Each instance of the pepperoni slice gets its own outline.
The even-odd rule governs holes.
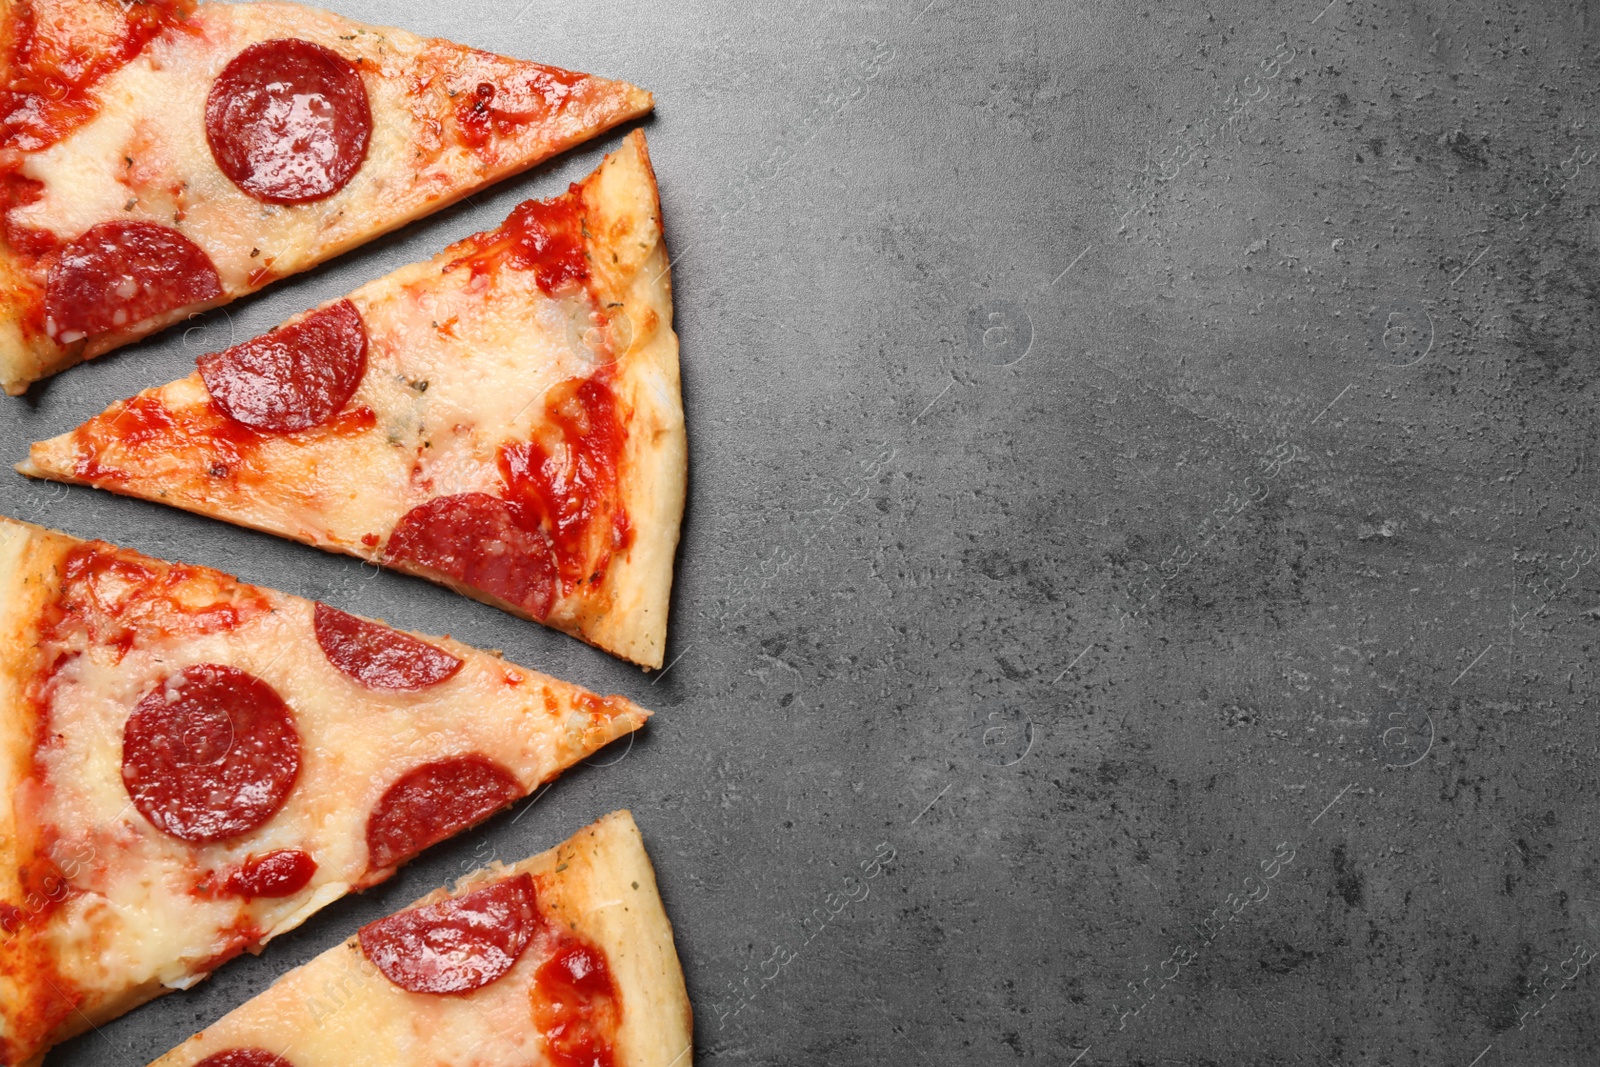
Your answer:
[[[482,988],[506,974],[515,964],[541,925],[533,879],[523,874],[464,895],[393,915],[363,927],[357,934],[364,954],[394,984],[413,993],[462,994]]]
[[[290,709],[268,684],[235,667],[212,664],[190,666],[168,678],[140,701],[124,727],[122,775],[133,804],[155,828],[192,843],[210,843],[246,834],[264,824],[280,810],[298,778],[301,742]]]
[[[549,537],[540,528],[528,529],[518,524],[512,508],[506,501],[479,492],[437,498],[410,510],[395,527],[386,549],[387,562],[412,564],[438,573],[446,578],[501,599],[541,620],[547,618],[555,598],[557,569]]]
[[[261,201],[285,204],[304,203],[328,197],[348,184],[365,159],[372,130],[372,116],[366,88],[355,66],[340,55],[312,42],[296,39],[273,39],[250,45],[231,60],[215,80],[207,100],[205,119],[207,139],[218,168],[244,192]]]
[[[386,791],[370,816],[367,829],[370,871],[390,868],[430,846],[479,821],[523,795],[522,785],[509,770],[484,756],[475,754],[428,763],[405,774]]]
[[[207,1057],[199,1062],[195,1067],[294,1067],[291,1061],[261,1048],[247,1047],[224,1050]]]
[[[294,895],[306,887],[315,873],[318,865],[310,855],[298,849],[285,849],[270,852],[250,859],[240,868],[230,873],[225,884],[225,890],[230,894],[250,898],[279,898]]]
[[[366,372],[368,339],[365,325],[357,308],[347,299],[316,311],[297,322],[220,352],[203,356],[196,362],[213,402],[226,416],[255,429],[273,432],[297,432],[328,422],[343,408],[355,392]]]
[[[314,615],[314,628],[319,645],[332,665],[359,684],[370,689],[386,691],[415,691],[439,684],[454,676],[464,664],[462,660],[434,646],[402,632],[359,618],[317,602]]]
[[[165,312],[213,300],[224,292],[216,269],[208,255],[180,232],[157,224],[138,221],[116,221],[97,224],[65,247],[47,275],[44,306],[46,334],[63,346],[108,331],[132,327]]]

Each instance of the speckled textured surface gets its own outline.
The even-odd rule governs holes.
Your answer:
[[[656,680],[574,642],[415,581],[138,502],[0,477],[0,511],[199,563],[421,630],[444,632],[660,711],[644,733],[561,780],[522,815],[505,815],[214,977],[63,1047],[51,1064],[142,1064],[357,927],[491,857],[525,857],[613,807],[633,808],[655,859],[696,1009],[699,1063],[1571,1065],[1595,1063],[1600,916],[1592,646],[1600,632],[1600,550],[1592,517],[1600,183],[1594,116],[1600,11],[1582,2],[905,2],[841,4],[330,0],[342,13],[634,81],[658,94],[649,129],[672,248],[691,445],[691,490],[665,674]],[[308,276],[45,384],[0,420],[8,457],[141,387],[185,373],[195,357],[501,219],[521,197],[552,194],[593,166],[615,135]]]

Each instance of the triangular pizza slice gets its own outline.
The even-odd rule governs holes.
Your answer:
[[[381,882],[413,854],[499,811],[582,758],[642,725],[648,713],[622,697],[601,697],[446,639],[412,635],[326,606],[242,583],[214,570],[172,563],[0,518],[0,1064],[17,1065],[57,1041],[173,988],[187,988],[240,951],[255,950],[347,892]]]
[[[630,813],[622,811],[604,817],[554,849],[509,867],[497,866],[468,875],[451,891],[435,891],[407,910],[371,923],[341,945],[327,950],[157,1061],[155,1067],[430,1067],[435,1064],[474,1064],[483,1067],[691,1067],[692,1018],[681,968],[648,855]]]
[[[30,382],[315,265],[651,110],[651,95],[628,84],[501,56],[276,0],[240,4],[171,0],[0,0],[0,387],[17,394]]]
[[[409,265],[260,337],[200,358],[198,372],[115,405],[76,430],[35,446],[20,471],[143,497],[428,577],[524,617],[546,623],[650,669],[662,664],[673,561],[684,503],[686,448],[668,268],[657,191],[643,133],[637,130],[589,176],[555,199],[523,202],[499,228],[467,238],[428,262]]]

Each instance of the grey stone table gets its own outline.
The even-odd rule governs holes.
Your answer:
[[[410,579],[364,575],[356,563],[130,500],[0,477],[0,510],[470,641],[660,711],[650,727],[526,803],[247,960],[60,1049],[51,1063],[137,1067],[366,922],[492,857],[521,858],[617,806],[634,809],[657,864],[695,1006],[700,1064],[1082,1064],[1576,1065],[1596,1063],[1600,887],[1593,645],[1600,636],[1600,552],[1594,515],[1600,210],[1600,10],[1585,2],[887,0],[863,4],[513,0],[329,0],[344,14],[634,81],[658,94],[649,129],[672,250],[693,470],[665,673],[649,677],[570,640]],[[502,218],[522,197],[552,194],[594,166],[613,136],[332,265],[36,388],[1,419],[6,457],[223,346]]]

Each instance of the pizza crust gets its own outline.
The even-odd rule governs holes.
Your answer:
[[[228,1048],[259,1047],[285,1054],[298,1067],[408,1067],[438,1062],[527,1063],[541,1050],[542,1040],[533,1030],[526,990],[537,961],[526,957],[497,982],[464,997],[439,997],[399,991],[366,958],[355,936],[279,979],[273,986],[156,1061],[152,1067],[187,1067]],[[685,1067],[692,1062],[692,1014],[670,926],[660,899],[652,867],[632,815],[626,810],[607,815],[559,846],[509,867],[496,864],[462,878],[453,891],[437,890],[412,905],[423,906],[516,874],[532,874],[539,887],[540,908],[550,920],[573,929],[605,952],[623,1009],[615,1045],[617,1067]],[[457,1051],[449,1042],[471,1038],[481,1023],[500,1040]]]
[[[678,340],[674,330],[669,256],[663,234],[658,188],[643,131],[632,131],[620,151],[608,156],[588,197],[601,221],[593,255],[599,303],[622,302],[632,322],[633,345],[620,362],[622,400],[632,408],[620,492],[636,536],[628,553],[612,565],[603,584],[611,609],[597,617],[576,619],[575,635],[654,670],[662,666],[674,562],[686,497],[687,443],[681,393]]]
[[[0,388],[10,395],[20,395],[33,383],[79,361],[77,354],[68,354],[45,338],[30,337],[23,329],[22,322],[36,287],[22,272],[0,241]]]
[[[0,519],[0,820],[0,903],[25,911],[27,906],[20,876],[23,865],[32,858],[32,845],[25,840],[15,804],[20,784],[28,777],[37,725],[22,695],[23,682],[33,671],[37,609],[49,595],[46,578],[54,569],[41,564],[29,528]],[[37,1000],[40,993],[38,977],[23,943],[0,930],[0,1003],[23,1005]],[[7,1059],[11,1044],[24,1036],[9,1031],[7,1021],[0,1016],[0,1062]]]
[[[21,852],[13,800],[19,785],[27,776],[35,741],[36,723],[24,698],[23,681],[36,671],[36,621],[41,607],[53,594],[53,567],[42,563],[30,529],[0,517],[0,708],[5,710],[0,716],[0,901],[19,907],[23,905],[18,869],[27,857]],[[0,972],[0,990],[6,990],[7,976]]]
[[[630,811],[623,810],[602,818],[553,851],[528,862],[539,865],[529,871],[551,871],[565,864],[566,870],[555,877],[556,894],[548,895],[546,907],[603,948],[619,988],[624,1009],[617,1042],[618,1064],[626,1067],[687,1067],[692,1064],[693,1017],[670,923],[663,908],[653,869]]]

